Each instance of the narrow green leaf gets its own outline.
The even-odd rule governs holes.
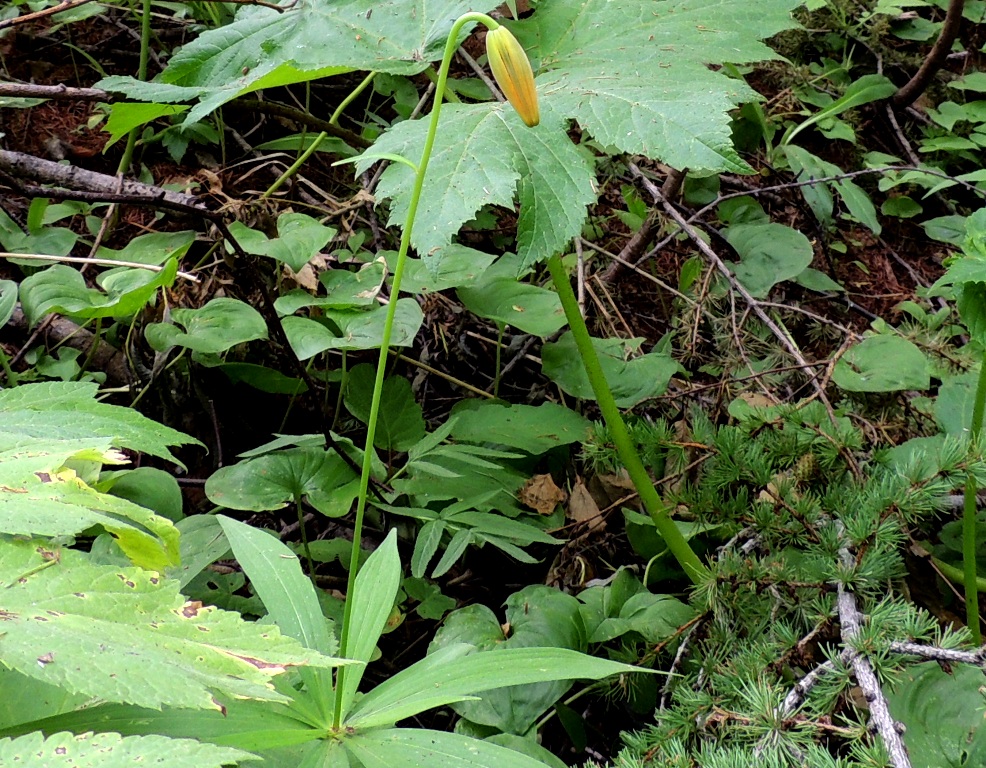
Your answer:
[[[459,529],[452,537],[437,565],[436,565],[432,574],[432,578],[438,578],[447,573],[463,554],[468,546],[473,542],[473,535],[471,530],[467,529]]]
[[[358,574],[353,594],[347,596],[347,600],[352,600],[352,614],[356,623],[349,631],[350,642],[346,652],[347,659],[369,663],[392,609],[400,585],[401,569],[395,530],[391,530],[386,539],[369,558]],[[344,678],[344,687],[341,693],[343,716],[350,711],[364,669],[363,665],[349,668]]]
[[[610,675],[646,671],[629,665],[593,657],[569,649],[540,647],[522,648],[507,648],[476,653],[474,646],[458,642],[445,647],[383,682],[359,700],[345,722],[353,727],[365,729],[388,725],[432,708],[471,698],[473,694],[508,686],[571,679],[574,673],[578,678],[597,680]]]
[[[436,553],[442,537],[445,531],[445,523],[440,520],[431,520],[421,527],[415,539],[415,544],[411,560],[411,571],[413,576],[420,578],[424,576],[428,565]]]
[[[300,641],[304,646],[328,655],[336,654],[337,644],[330,629],[330,621],[323,615],[310,579],[303,573],[297,556],[279,540],[266,532],[222,515],[216,515],[217,519],[226,535],[234,555],[244,570],[274,621],[282,632]]]
[[[882,74],[869,74],[861,77],[850,85],[841,97],[807,119],[796,127],[784,140],[784,144],[790,143],[798,133],[822,120],[874,101],[887,98],[896,92],[897,86]]]
[[[543,763],[519,752],[458,734],[420,729],[380,729],[358,734],[344,741],[345,748],[357,758],[364,768],[393,768],[398,765],[404,768],[477,768],[545,768]]]

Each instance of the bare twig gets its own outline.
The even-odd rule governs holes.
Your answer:
[[[641,182],[656,202],[676,221],[678,225],[692,240],[696,246],[728,281],[733,291],[741,295],[758,318],[774,335],[785,349],[804,370],[822,402],[826,404],[831,413],[831,406],[810,365],[790,338],[773,320],[764,310],[761,305],[734,276],[717,253],[705,242],[699,234],[663,196],[660,191],[639,169],[633,162],[628,167]]]
[[[495,99],[501,102],[506,100],[495,83],[473,57],[461,48],[457,52],[458,56],[463,59],[490,90]]]
[[[813,669],[800,679],[786,696],[779,709],[778,714],[781,718],[791,717],[804,702],[811,690],[824,675],[835,671],[836,665],[831,661],[826,661]],[[854,655],[851,650],[845,648],[840,657],[844,664],[849,664]]]
[[[0,21],[0,30],[39,19],[69,10],[93,1],[91,0],[61,0],[63,1],[54,6],[31,13]]]
[[[55,256],[40,254],[31,254],[4,252],[0,252],[0,258],[21,259],[36,261],[61,262],[99,265],[101,266],[128,267],[142,269],[155,272],[163,272],[163,266],[118,260],[89,257]],[[178,271],[176,275],[192,282],[200,282],[198,277],[188,272]]]
[[[911,163],[915,165],[920,165],[920,160],[911,143],[901,129],[892,105],[886,104],[886,112],[888,119],[892,126],[899,145],[901,146]]]
[[[19,83],[0,82],[0,97],[29,98],[37,98],[57,100],[98,101],[109,101],[113,98],[109,93],[101,89],[93,88],[79,88],[62,85],[42,85]]]
[[[91,192],[101,195],[101,201],[122,195],[128,198],[127,202],[140,200],[145,204],[169,203],[182,209],[205,210],[201,203],[194,197],[143,183],[127,180],[120,181],[117,177],[87,170],[74,166],[63,165],[31,155],[0,149],[0,171],[5,172],[19,187],[22,179],[45,184],[55,184],[70,190]]]
[[[949,663],[963,663],[981,667],[986,666],[986,646],[975,651],[966,651],[955,649],[949,649],[933,646],[929,646],[911,642],[892,642],[889,648],[894,652]]]

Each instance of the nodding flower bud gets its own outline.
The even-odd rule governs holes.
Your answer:
[[[531,66],[525,51],[513,34],[505,26],[500,26],[495,29],[487,32],[486,41],[487,51],[490,68],[497,83],[507,99],[528,127],[537,126],[540,120],[538,100]]]

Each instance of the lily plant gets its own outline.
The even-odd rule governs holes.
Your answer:
[[[478,23],[487,27],[486,44],[489,63],[497,84],[510,104],[527,126],[533,128],[541,122],[538,95],[531,65],[523,47],[509,29],[484,13],[466,13],[455,21],[448,36],[436,84],[436,95],[421,157],[416,164],[402,156],[363,154],[362,159],[377,157],[406,164],[413,168],[415,175],[392,279],[391,295],[382,336],[367,427],[366,446],[361,469],[353,538],[357,543],[361,539],[372,467],[374,442],[397,305],[416,215],[437,132],[451,60],[464,25]],[[634,483],[644,505],[668,547],[693,583],[701,583],[708,571],[670,517],[667,505],[661,500],[633,444],[601,367],[567,275],[559,258],[556,254],[547,263],[595,395],[620,457]],[[353,622],[353,601],[346,601],[340,647],[341,656],[346,657],[351,642]],[[352,594],[359,567],[359,550],[354,546],[350,561],[348,590]],[[350,673],[342,667],[339,671],[340,680]],[[340,718],[341,699],[337,704],[337,722]]]

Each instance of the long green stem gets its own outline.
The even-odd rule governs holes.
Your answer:
[[[971,472],[967,476],[964,498],[963,523],[963,564],[967,625],[974,641],[977,645],[982,643],[979,613],[976,554],[977,548],[976,528],[977,508],[977,483]],[[986,404],[986,353],[984,353],[975,396],[970,434],[972,443],[978,450]]]
[[[645,507],[667,545],[693,583],[699,584],[709,572],[682,535],[671,518],[638,454],[607,382],[567,275],[559,256],[555,255],[548,260],[548,266],[578,350],[600,409],[621,461],[626,469]]]
[[[499,26],[492,18],[480,13],[467,13],[457,19],[448,36],[439,74],[429,127],[411,194],[395,267],[382,337],[368,421],[353,533],[353,539],[340,642],[340,654],[344,659],[347,655],[352,628],[355,581],[359,565],[360,544],[373,458],[373,446],[398,299],[413,227],[426,173],[436,137],[442,103],[450,65],[462,27],[468,23],[482,23],[494,30]],[[338,668],[333,728],[340,729],[344,714],[342,710],[346,666]]]
[[[318,148],[327,136],[327,131],[323,131],[315,137],[311,144],[283,174],[261,195],[261,199],[267,198],[274,193],[289,179],[294,176],[301,167]],[[371,71],[338,106],[328,122],[336,127],[339,119],[343,112],[373,80],[377,73]]]
[[[139,61],[137,79],[145,82],[147,78],[150,47],[150,34],[151,4],[150,0],[143,0],[141,14],[141,31]],[[124,153],[118,166],[118,174],[122,176],[128,172],[131,165],[136,143],[142,129],[138,126],[130,131]]]

